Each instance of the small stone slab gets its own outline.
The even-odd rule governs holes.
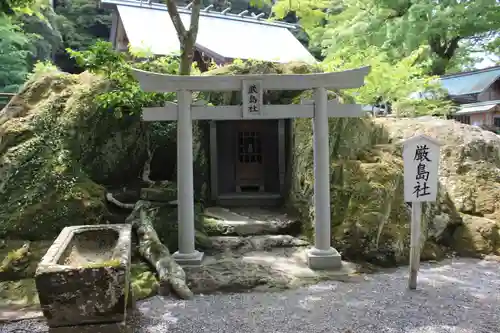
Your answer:
[[[172,190],[168,188],[162,189],[164,188],[141,188],[140,195],[140,199],[142,200],[159,202],[168,203],[174,205],[178,204],[177,203],[175,199],[175,193],[172,193]]]
[[[270,217],[259,219],[242,214],[244,212],[237,213],[228,209],[219,207],[210,207],[205,209],[204,214],[215,220],[211,221],[216,224],[220,230],[229,229],[230,233],[242,236],[273,234],[278,233],[292,224],[296,223],[295,221],[285,220],[287,221],[276,220]]]
[[[255,250],[260,251],[268,250],[273,248],[288,247],[301,247],[310,245],[308,241],[301,239],[288,235],[261,235],[257,236],[250,237],[250,241],[252,244]]]
[[[64,228],[42,259],[37,268],[35,279],[41,306],[49,328],[107,322],[123,322],[126,318],[126,311],[130,289],[131,233],[131,224],[121,225],[92,225],[68,227]],[[93,241],[95,246],[91,246]]]
[[[240,254],[252,251],[267,251],[274,248],[289,247],[297,247],[310,246],[309,242],[289,235],[258,235],[256,236],[214,236],[210,237],[212,244],[211,248],[218,252],[225,252],[229,251]]]

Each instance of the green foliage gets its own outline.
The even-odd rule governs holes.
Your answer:
[[[31,80],[35,80],[47,74],[48,74],[60,71],[59,70],[54,64],[49,61],[42,62],[40,61],[36,63],[35,64],[31,72],[29,75],[29,79]]]
[[[56,11],[59,16],[59,22],[65,45],[68,48],[79,50],[83,50],[88,48],[92,45],[99,39],[108,39],[109,37],[111,22],[111,12],[105,9],[99,8],[99,3],[95,0],[62,0],[56,8]]]
[[[60,48],[56,54],[55,59],[57,65],[64,71],[72,73],[78,73],[82,70],[77,67],[74,61],[70,58],[65,50],[67,48],[81,51],[86,50],[92,45],[100,39],[104,40],[108,40],[110,34],[111,20],[111,11],[109,10],[100,8],[97,0],[58,0],[58,5],[55,10],[57,15],[57,24],[61,33],[64,47]]]
[[[21,84],[25,81],[29,71],[28,58],[27,58],[30,53],[28,49],[29,42],[29,38],[24,34],[19,25],[15,24],[10,17],[0,14],[0,92],[16,92]]]
[[[27,11],[27,9],[33,6],[36,2],[36,0],[2,0],[0,3],[0,14],[5,13],[3,14],[12,15],[16,13],[16,12],[23,11]]]
[[[7,5],[9,6],[8,15],[0,13],[0,91],[15,92],[26,79],[30,70],[36,61],[44,61],[50,59],[54,50],[58,48],[62,40],[55,23],[56,18],[54,13],[46,0],[35,0],[31,1],[10,1]]]
[[[460,67],[455,60],[461,60],[466,67],[470,62],[470,54],[474,51],[487,49],[491,52],[494,48],[494,42],[490,42],[492,37],[500,31],[500,7],[497,0],[474,0],[458,1],[441,0],[437,1],[421,0],[412,1],[370,0],[362,1],[354,0],[315,1],[311,0],[278,0],[272,10],[279,19],[292,11],[296,13],[312,40],[312,45],[320,45],[325,55],[335,54],[346,48],[362,51],[365,47],[374,46],[378,47],[394,61],[410,56],[415,50],[426,49],[418,61],[428,73],[440,75],[451,69],[455,70]],[[471,44],[475,46],[473,51]]]
[[[323,64],[324,68],[329,71],[337,71],[369,65],[371,70],[365,81],[365,85],[357,89],[344,91],[359,103],[364,104],[391,103],[396,114],[407,116],[419,114],[447,114],[451,106],[444,98],[436,84],[436,77],[425,76],[423,68],[414,64],[424,50],[418,50],[398,61],[391,61],[388,55],[379,48],[372,46],[360,51],[353,47],[344,49],[327,57]],[[423,100],[410,98],[414,92],[426,92],[432,94],[435,98]]]
[[[29,45],[32,55],[29,60],[30,67],[34,65],[37,61],[44,61],[51,60],[53,55],[58,49],[62,47],[62,36],[60,32],[60,28],[58,22],[58,18],[51,7],[40,8],[39,15],[23,15],[19,17],[19,21],[21,22],[23,30],[31,41]]]
[[[497,33],[492,39],[486,46],[486,48],[490,53],[494,54],[497,58],[497,62],[500,63],[500,33]]]
[[[327,16],[327,10],[331,5],[332,2],[327,0],[299,0],[301,1],[293,0],[276,0],[272,8],[273,15],[278,19],[283,19],[290,12],[296,12],[300,18],[300,24],[308,30],[319,25]]]
[[[97,103],[101,109],[114,112],[116,116],[121,117],[125,114],[139,114],[144,107],[162,105],[165,101],[174,99],[174,94],[152,93],[147,93],[142,91],[137,81],[133,76],[132,69],[134,67],[145,70],[169,74],[175,74],[179,67],[176,59],[169,57],[163,57],[155,59],[145,59],[140,61],[133,56],[129,57],[126,54],[115,51],[110,42],[99,41],[84,51],[77,51],[69,49],[67,51],[76,61],[79,66],[93,73],[100,74],[110,80],[111,84],[110,90],[97,96]]]

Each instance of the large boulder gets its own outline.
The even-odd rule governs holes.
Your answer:
[[[108,83],[100,77],[86,73],[75,75],[56,72],[31,79],[0,113],[0,237],[17,237],[31,239],[45,239],[55,236],[64,227],[70,225],[103,223],[107,210],[104,199],[104,188],[96,182],[103,183],[138,175],[138,161],[144,158],[143,136],[138,116],[118,119],[110,112],[99,110],[95,102],[96,95],[107,90]]]
[[[387,131],[373,123],[371,119],[339,118],[330,120],[331,174],[330,180],[331,196],[331,215],[333,244],[346,258],[360,260],[366,260],[379,264],[394,265],[406,261],[409,245],[409,209],[403,200],[403,166],[398,147],[390,143]],[[304,217],[312,222],[314,212],[313,199],[314,188],[312,127],[310,120],[295,120],[294,133],[294,147],[292,191],[290,197],[290,204]],[[312,223],[306,230],[307,234],[312,236]]]
[[[460,213],[460,219],[454,223],[445,216],[440,216],[440,221],[435,221],[432,232],[438,235],[444,243],[449,244],[457,253],[465,255],[500,254],[500,136],[490,131],[453,121],[430,117],[422,117],[417,119],[377,119],[377,123],[384,125],[390,136],[397,141],[410,137],[416,133],[428,135],[442,142],[439,179],[443,189],[442,193],[453,203],[453,209]],[[443,229],[444,224],[449,228]]]
[[[443,143],[441,154],[439,194],[436,204],[424,204],[422,244],[422,259],[438,259],[451,249],[463,255],[498,254],[500,247],[499,221],[500,171],[500,137],[493,133],[453,121],[434,118],[393,119],[389,118],[365,118],[361,119],[330,119],[332,230],[333,244],[348,258],[366,260],[385,265],[395,265],[407,262],[409,253],[410,207],[404,202],[403,185],[402,140],[421,133],[432,136]],[[313,160],[311,123],[307,120],[295,120],[294,171],[290,203],[304,217],[311,222],[314,212],[312,203],[313,193]],[[310,223],[306,233],[312,235],[312,227]]]
[[[117,119],[113,113],[99,109],[95,102],[96,96],[105,91],[109,85],[107,81],[97,76],[86,73],[75,75],[56,72],[31,79],[0,113],[0,232],[2,236],[42,239],[53,237],[64,227],[70,225],[103,223],[108,212],[104,199],[105,193],[102,185],[123,182],[131,178],[137,178],[145,157],[144,133],[138,115]]]

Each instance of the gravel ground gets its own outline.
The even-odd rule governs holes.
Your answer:
[[[419,276],[419,290],[410,292],[406,290],[407,278],[407,267],[367,276],[367,281],[359,283],[328,282],[300,289],[273,293],[253,293],[198,296],[192,301],[176,301],[155,297],[138,303],[138,313],[133,320],[136,333],[216,333],[220,332],[235,333],[347,333],[395,333],[399,332],[418,333],[500,333],[500,263],[465,259],[457,259],[452,262],[437,265],[423,264]],[[31,320],[0,326],[0,333],[15,333],[17,328],[23,328],[32,333],[44,333],[49,330],[42,322]]]

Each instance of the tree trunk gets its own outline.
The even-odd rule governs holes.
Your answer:
[[[190,31],[186,33],[184,40],[184,45],[181,45],[181,55],[180,64],[179,75],[190,75],[193,62],[194,54],[194,47],[195,43],[192,35]]]
[[[431,36],[428,41],[430,48],[432,52],[436,58],[432,61],[431,68],[431,75],[444,75],[449,64],[452,58],[455,54],[458,48],[461,37],[459,36],[454,37],[449,40],[446,39],[441,36]]]
[[[161,243],[153,226],[153,222],[158,212],[158,207],[153,207],[151,203],[147,201],[139,200],[136,204],[132,213],[127,217],[126,222],[132,224],[132,227],[136,234],[138,239],[138,250],[141,256],[156,270],[159,279],[161,292],[163,295],[167,291],[171,290],[182,299],[191,299],[193,294],[186,283],[186,276],[184,270],[173,260],[167,247]]]
[[[190,23],[190,30],[186,30],[179,14],[175,0],[166,0],[166,3],[170,17],[177,33],[181,48],[181,58],[179,72],[180,75],[190,75],[194,56],[195,45],[197,37],[198,31],[199,19],[201,7],[201,0],[195,0],[192,2]]]

